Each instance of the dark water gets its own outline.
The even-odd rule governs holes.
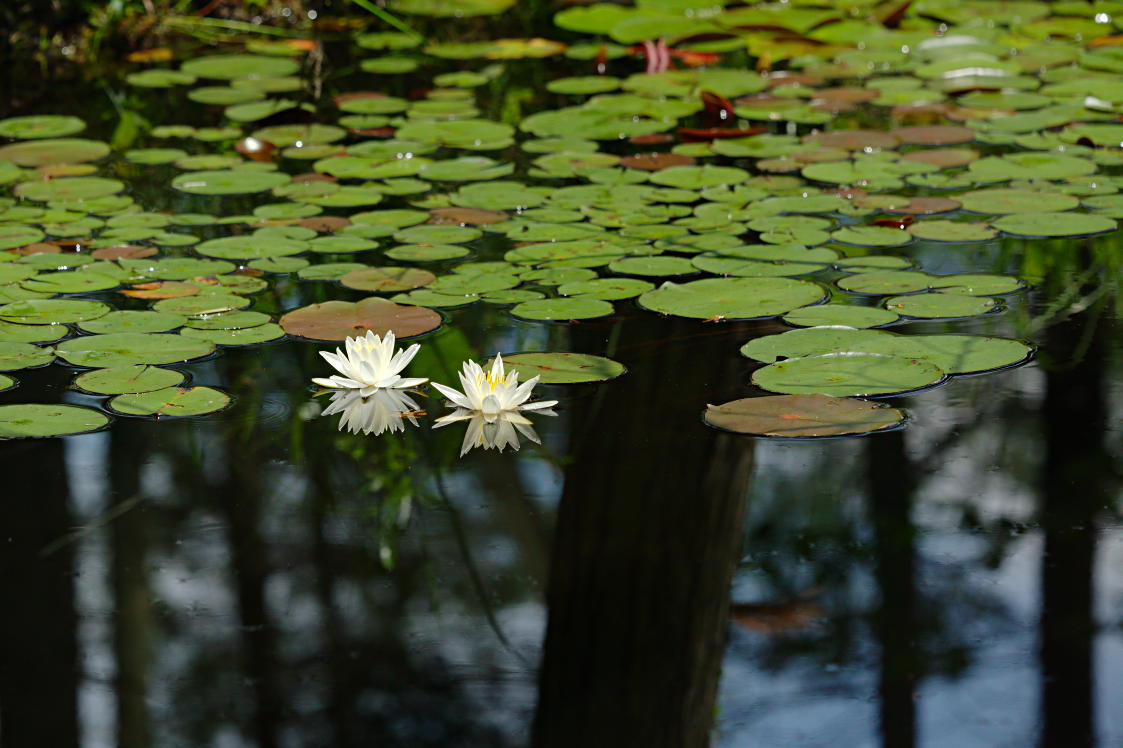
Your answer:
[[[1119,236],[1073,242],[997,242],[963,251],[918,244],[908,250],[930,272],[1020,272],[1033,261],[1045,276],[1007,312],[968,323],[915,325],[915,331],[974,331],[1026,338],[1041,346],[1034,361],[1015,370],[968,378],[892,402],[913,415],[906,429],[867,438],[779,443],[718,433],[700,422],[703,406],[747,395],[751,365],[735,351],[748,338],[784,328],[776,323],[709,324],[656,317],[620,301],[618,317],[565,326],[514,322],[498,308],[454,310],[444,330],[426,339],[416,374],[448,381],[461,356],[504,350],[572,350],[612,356],[631,370],[612,384],[543,390],[561,401],[559,418],[535,422],[545,444],[513,454],[475,451],[459,459],[460,433],[423,429],[377,438],[341,434],[312,400],[308,378],[326,375],[315,345],[290,342],[231,352],[190,367],[196,382],[227,388],[239,398],[232,410],[198,421],[157,422],[123,418],[101,434],[0,444],[2,475],[0,735],[5,746],[702,746],[711,737],[718,746],[1054,747],[1123,745],[1123,522],[1120,518],[1121,437]],[[97,402],[67,391],[72,373],[57,365],[26,375],[1,401]],[[292,282],[258,296],[255,308],[272,311],[317,300],[315,287]],[[48,97],[96,89],[73,80]],[[99,101],[102,134],[113,123]],[[242,212],[234,200],[210,208]]]

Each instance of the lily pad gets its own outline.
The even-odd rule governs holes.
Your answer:
[[[183,63],[179,69],[183,73],[201,78],[227,80],[246,78],[276,78],[291,75],[299,69],[299,63],[291,59],[284,57],[238,54],[228,54],[200,57]]]
[[[880,308],[830,303],[800,308],[784,315],[783,320],[790,325],[801,327],[834,326],[840,325],[860,329],[879,327],[896,321],[900,318],[896,313]]]
[[[55,138],[73,134],[84,130],[86,126],[84,121],[77,117],[62,115],[31,115],[0,120],[0,137],[5,137],[23,140],[28,139]]]
[[[806,438],[848,436],[867,434],[897,427],[907,419],[905,413],[898,409],[858,399],[817,394],[798,394],[746,398],[718,405],[708,405],[702,419],[710,426],[735,433],[776,438]]]
[[[659,313],[698,319],[748,319],[778,316],[798,308],[821,302],[826,296],[826,292],[814,283],[783,278],[713,278],[678,284],[666,281],[662,286],[639,297],[640,306]]]
[[[614,313],[614,307],[609,301],[586,297],[568,297],[566,298],[550,298],[521,302],[511,309],[511,313],[517,318],[539,321],[563,321],[604,317]]]
[[[0,320],[0,341],[7,342],[30,343],[54,343],[70,334],[70,329],[65,325],[37,324],[18,324]]]
[[[953,293],[924,293],[905,296],[894,296],[885,301],[885,308],[904,317],[924,319],[952,319],[979,315],[992,312],[999,308],[999,302],[992,298]]]
[[[856,226],[842,228],[831,233],[831,238],[835,241],[846,244],[867,247],[896,247],[908,244],[914,239],[910,233],[899,229],[879,226]]]
[[[945,378],[945,373],[935,365],[926,361],[878,354],[846,352],[790,359],[768,365],[753,373],[752,382],[767,391],[791,394],[821,394],[841,397],[854,396],[883,396],[907,393],[939,383]]]
[[[918,221],[907,228],[908,232],[918,239],[933,241],[960,243],[979,242],[988,241],[998,236],[998,231],[985,223],[947,220]]]
[[[0,306],[0,320],[19,324],[46,325],[72,323],[96,319],[111,311],[111,307],[101,302],[86,300],[27,299]]]
[[[177,386],[184,381],[185,375],[178,371],[140,364],[102,369],[95,369],[79,375],[75,380],[75,385],[83,391],[99,395],[111,395],[141,393]]]
[[[1108,232],[1117,228],[1116,220],[1102,216],[1077,213],[1046,213],[1006,215],[992,222],[993,227],[1005,233],[1016,236],[1039,237],[1067,237],[1084,236]]]
[[[258,235],[243,235],[208,240],[196,246],[195,251],[204,256],[230,260],[247,260],[283,257],[300,254],[309,250],[309,244],[305,241]]]
[[[43,404],[14,404],[0,406],[0,439],[34,438],[60,436],[91,432],[102,428],[109,424],[110,418],[104,414],[91,408],[69,405]]]
[[[564,296],[585,296],[610,301],[636,297],[654,288],[653,284],[643,280],[632,278],[596,278],[587,280],[580,280],[564,283],[558,286],[558,293]]]
[[[17,342],[0,342],[0,371],[14,371],[47,365],[54,360],[54,354],[51,348],[42,348],[29,343]]]
[[[209,293],[194,296],[162,299],[153,304],[153,309],[158,312],[189,316],[196,316],[222,313],[242,309],[251,304],[251,300],[239,295],[219,293]]]
[[[17,380],[12,377],[4,375],[0,375],[0,393],[6,392],[15,388],[18,386]]]
[[[635,275],[647,277],[670,277],[696,274],[697,270],[690,260],[680,257],[657,256],[653,257],[627,257],[612,261],[608,266],[609,271],[623,275]]]
[[[1001,215],[1067,211],[1078,207],[1080,202],[1077,197],[1059,192],[1002,188],[993,188],[968,192],[956,197],[967,211],[984,214]]]
[[[370,329],[380,336],[392,330],[399,339],[414,337],[433,331],[440,327],[442,319],[439,314],[423,307],[401,305],[379,297],[371,297],[355,303],[340,301],[330,301],[306,306],[289,312],[280,318],[280,324],[287,333],[294,336],[312,340],[341,341],[349,337],[364,335]]]
[[[518,371],[520,380],[524,381],[538,375],[540,384],[571,384],[608,381],[617,378],[626,372],[626,368],[621,364],[608,358],[588,354],[561,352],[549,352],[545,353],[518,353],[505,355],[503,359],[507,371]]]
[[[838,287],[851,293],[868,295],[909,294],[927,290],[931,285],[932,277],[925,273],[914,271],[877,271],[852,275],[839,279],[837,283]]]
[[[125,188],[124,183],[118,180],[96,177],[65,177],[45,181],[25,182],[16,186],[15,193],[23,199],[45,202],[50,201],[78,201],[98,199],[116,194]]]
[[[197,386],[185,388],[179,387],[170,387],[142,393],[118,395],[109,401],[108,406],[111,410],[124,415],[158,417],[186,417],[207,415],[223,409],[231,403],[230,395],[214,388]]]
[[[19,166],[32,167],[63,163],[70,164],[85,163],[100,160],[110,153],[110,146],[104,142],[86,139],[64,138],[36,140],[17,143],[0,147],[0,161],[9,161]]]
[[[340,278],[340,282],[343,286],[354,289],[379,293],[398,292],[426,286],[437,278],[433,273],[422,269],[401,267],[372,267],[350,272]]]
[[[56,346],[57,355],[72,365],[95,368],[106,368],[140,364],[163,364],[180,363],[204,357],[214,352],[214,346],[208,343],[190,340],[178,335],[151,333],[110,333],[112,334],[82,336],[64,341]]]
[[[221,169],[194,171],[177,176],[172,182],[172,187],[183,192],[202,195],[229,195],[258,193],[279,187],[290,182],[291,178],[286,174],[275,172],[252,171],[241,169]]]
[[[269,322],[257,326],[233,329],[197,329],[193,327],[188,327],[180,331],[180,335],[189,338],[206,341],[222,347],[228,347],[254,345],[275,341],[285,337],[285,331],[277,324]]]
[[[384,254],[388,258],[399,261],[418,262],[440,261],[459,258],[469,255],[470,251],[466,248],[454,245],[434,244],[430,245],[422,244],[402,245],[386,250]]]

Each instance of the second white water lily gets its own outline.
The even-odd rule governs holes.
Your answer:
[[[536,376],[520,384],[517,370],[505,371],[501,356],[497,354],[489,372],[474,361],[465,361],[459,376],[463,391],[434,382],[433,386],[449,400],[456,410],[436,420],[435,428],[459,421],[471,421],[461,450],[462,455],[477,445],[501,450],[506,446],[518,449],[517,431],[533,441],[538,441],[530,422],[521,412],[536,412],[542,415],[557,415],[549,410],[557,401],[527,402],[539,378]]]
[[[312,378],[314,383],[333,389],[356,389],[362,397],[368,397],[382,389],[403,389],[417,386],[426,382],[426,378],[405,378],[399,374],[416,355],[421,346],[415,344],[401,351],[395,351],[395,336],[391,330],[381,337],[369,330],[365,336],[347,338],[345,342],[345,352],[338,349],[334,352],[323,351],[319,353],[340,373],[327,378]]]

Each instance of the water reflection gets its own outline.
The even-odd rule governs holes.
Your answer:
[[[407,420],[415,426],[419,425],[417,415],[421,412],[418,404],[406,393],[398,389],[380,389],[365,398],[357,388],[332,392],[330,403],[321,414],[324,417],[342,413],[338,426],[340,432],[345,430],[354,434],[379,435],[387,431],[392,433],[404,431]]]

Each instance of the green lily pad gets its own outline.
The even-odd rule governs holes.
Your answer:
[[[205,415],[222,410],[231,403],[230,396],[219,390],[208,387],[169,387],[148,392],[118,395],[108,402],[108,407],[117,413],[133,416],[147,416],[160,418],[171,417],[188,417]]]
[[[246,78],[276,78],[291,75],[299,69],[299,62],[283,57],[239,54],[226,54],[201,57],[184,62],[179,69],[183,73],[200,78],[227,80]]]
[[[43,202],[50,201],[73,201],[92,200],[116,194],[124,189],[124,183],[118,180],[96,177],[66,177],[41,181],[20,183],[14,190],[17,195],[24,199]]]
[[[184,337],[206,341],[222,347],[229,347],[255,345],[275,341],[285,337],[285,331],[277,324],[271,322],[251,327],[232,329],[210,330],[198,329],[191,327],[181,330],[180,335]]]
[[[121,310],[110,312],[99,318],[79,323],[78,328],[85,332],[96,334],[121,333],[125,332],[136,333],[155,333],[172,331],[183,326],[187,321],[185,316],[164,312],[133,310]]]
[[[350,272],[338,279],[343,286],[359,290],[383,293],[404,291],[429,285],[437,278],[434,274],[423,269],[402,267],[371,267]]]
[[[796,394],[746,398],[718,405],[708,405],[702,420],[710,426],[735,433],[776,438],[805,438],[851,436],[866,434],[893,428],[904,423],[906,416],[903,411],[880,404],[852,398],[815,394]]]
[[[47,365],[54,360],[54,352],[49,348],[42,348],[29,343],[17,342],[0,342],[0,371],[13,371]]]
[[[186,324],[188,328],[203,330],[230,330],[256,327],[268,323],[271,319],[269,315],[261,312],[240,310],[201,316],[189,320]]]
[[[245,260],[284,257],[303,253],[309,250],[309,243],[304,241],[269,236],[251,235],[241,235],[208,240],[197,245],[194,250],[203,256],[232,260]]]
[[[1117,227],[1116,220],[1102,216],[1076,213],[1047,213],[1006,215],[992,222],[992,225],[1004,233],[1016,236],[1039,237],[1070,237],[1091,235],[1111,231]]]
[[[111,311],[111,307],[101,302],[75,299],[27,299],[0,306],[0,320],[20,324],[53,325],[80,322],[96,319]]]
[[[686,189],[700,189],[739,184],[747,179],[749,175],[745,170],[734,167],[704,165],[702,166],[678,166],[660,170],[652,174],[650,181],[657,184]]]
[[[933,278],[927,274],[916,271],[877,271],[852,275],[839,279],[837,283],[838,287],[851,293],[871,295],[906,294],[924,291],[930,287]]]
[[[888,355],[905,355],[893,350],[885,350],[875,347],[885,341],[900,337],[881,330],[853,329],[846,327],[814,327],[789,331],[778,335],[767,335],[750,340],[740,348],[740,353],[745,357],[766,363],[772,363],[785,358],[799,358],[823,355],[830,353],[884,353]]]
[[[83,391],[99,395],[111,395],[141,393],[177,386],[184,381],[185,375],[178,371],[140,364],[102,369],[95,369],[79,375],[75,380],[75,385]]]
[[[177,298],[169,298],[158,301],[153,304],[153,309],[158,312],[189,316],[196,316],[222,313],[242,309],[250,305],[251,300],[242,296],[231,294],[213,293]]]
[[[204,86],[193,89],[186,94],[190,100],[203,104],[227,106],[261,100],[265,96],[265,92],[246,88],[235,88],[228,86]]]
[[[959,243],[980,242],[988,241],[998,236],[998,231],[985,223],[945,220],[944,219],[915,222],[907,228],[908,232],[918,239],[932,241]]]
[[[259,140],[271,143],[279,148],[288,147],[300,143],[306,146],[333,143],[346,137],[347,133],[343,128],[330,125],[313,123],[311,124],[295,124],[270,126],[256,130],[252,133],[253,137]]]
[[[901,394],[934,385],[945,378],[945,373],[935,365],[927,361],[877,354],[847,352],[790,359],[765,366],[753,373],[752,382],[767,391],[791,394],[822,394],[840,397],[855,396],[880,396]]]
[[[298,277],[303,280],[312,281],[337,281],[345,275],[351,272],[365,269],[370,266],[360,263],[324,263],[307,267],[298,271]]]
[[[44,232],[35,227],[17,224],[0,224],[0,250],[15,248],[41,241],[45,236]],[[6,275],[0,275],[0,282],[7,283],[23,279],[14,277],[14,271],[9,270]]]
[[[275,172],[252,171],[240,169],[221,169],[194,171],[179,175],[172,182],[172,188],[192,194],[207,195],[229,195],[258,193],[279,187],[290,182],[291,178],[286,174]]]
[[[0,147],[0,161],[9,161],[21,167],[36,167],[58,163],[74,164],[85,163],[100,160],[110,153],[110,146],[104,142],[85,139],[64,138],[36,140],[16,143]]]
[[[840,229],[831,233],[831,239],[840,243],[866,247],[892,247],[903,246],[910,243],[914,239],[909,232],[900,229],[878,226],[854,226]]]
[[[105,427],[110,421],[108,416],[91,408],[69,405],[29,404],[0,405],[0,439],[53,437],[91,432]]]
[[[386,250],[384,254],[388,258],[399,261],[419,262],[439,261],[460,258],[470,254],[469,250],[461,246],[438,244],[427,245],[423,244],[403,245]]]
[[[932,290],[942,293],[955,293],[974,296],[993,296],[1014,293],[1025,289],[1025,283],[1016,277],[991,274],[953,274],[955,275],[933,276],[931,286]]]
[[[749,319],[779,316],[797,308],[821,302],[827,295],[817,284],[784,278],[713,278],[678,284],[666,281],[662,286],[639,297],[640,306],[659,313],[698,319]]]
[[[18,324],[0,320],[0,341],[7,342],[30,343],[54,343],[70,334],[70,329],[64,325],[38,324]]]
[[[85,122],[77,117],[61,115],[31,115],[0,120],[0,137],[5,137],[23,140],[28,139],[55,138],[73,134],[85,130]]]
[[[177,85],[190,85],[196,82],[196,76],[179,71],[163,69],[148,69],[131,73],[125,76],[126,83],[137,87],[158,89],[163,88],[170,88]]]
[[[369,239],[352,236],[325,236],[312,239],[308,242],[308,247],[312,252],[322,254],[351,254],[368,251],[378,247],[378,243]]]
[[[609,263],[608,267],[611,272],[623,275],[637,275],[647,277],[668,277],[697,274],[697,270],[689,259],[677,257],[656,256],[652,257],[628,257],[615,260]]]
[[[885,304],[886,308],[904,317],[924,319],[952,319],[979,315],[991,312],[1000,307],[998,301],[992,298],[953,293],[924,293],[905,296],[897,296],[886,299]]]
[[[247,267],[264,272],[280,274],[287,274],[294,273],[309,267],[310,262],[304,258],[289,256],[285,257],[266,258],[250,261]]]
[[[59,357],[76,366],[96,368],[105,368],[139,364],[162,364],[181,363],[213,354],[214,346],[205,342],[189,340],[178,335],[151,333],[110,333],[112,334],[82,336],[64,341],[56,346],[56,352]]]
[[[1027,152],[984,157],[968,165],[968,172],[978,181],[1033,180],[1058,180],[1090,174],[1097,170],[1096,164],[1088,159],[1046,152]]]
[[[404,244],[459,244],[468,242],[480,237],[483,233],[478,229],[470,227],[447,225],[425,225],[404,228],[394,234],[393,238],[397,241]]]
[[[838,325],[861,329],[878,327],[896,322],[900,317],[895,313],[881,308],[829,303],[820,305],[804,307],[785,314],[782,320],[791,325],[801,327],[834,326]]]
[[[12,377],[4,375],[0,375],[0,393],[9,391],[17,387],[18,383],[16,379]]]
[[[993,188],[968,192],[956,197],[962,204],[964,210],[983,214],[1002,215],[1067,211],[1078,207],[1080,202],[1077,197],[1059,192],[1050,192],[1020,189]]]
[[[626,368],[621,364],[608,358],[588,354],[561,352],[547,352],[545,353],[518,353],[505,355],[503,359],[507,371],[518,371],[520,380],[524,381],[538,375],[540,384],[571,384],[610,381],[626,373]]]
[[[566,298],[549,298],[522,302],[512,307],[511,314],[518,318],[539,321],[562,321],[597,318],[611,315],[615,311],[611,302],[588,297],[568,297]]]
[[[398,339],[410,338],[436,330],[443,322],[439,314],[423,307],[400,305],[380,297],[371,297],[355,303],[340,301],[330,301],[302,307],[289,312],[281,317],[280,324],[287,333],[297,337],[314,340],[341,341],[347,338],[365,335],[368,330],[373,330],[376,335],[383,335],[388,331],[393,331]]]
[[[564,283],[558,286],[558,293],[564,296],[582,296],[610,301],[636,297],[654,288],[653,284],[643,280],[632,278],[596,278],[587,280],[580,280]]]
[[[34,291],[51,294],[74,294],[91,293],[115,288],[120,285],[118,279],[98,273],[82,271],[60,271],[51,273],[41,273],[33,278],[21,282],[21,287]]]

